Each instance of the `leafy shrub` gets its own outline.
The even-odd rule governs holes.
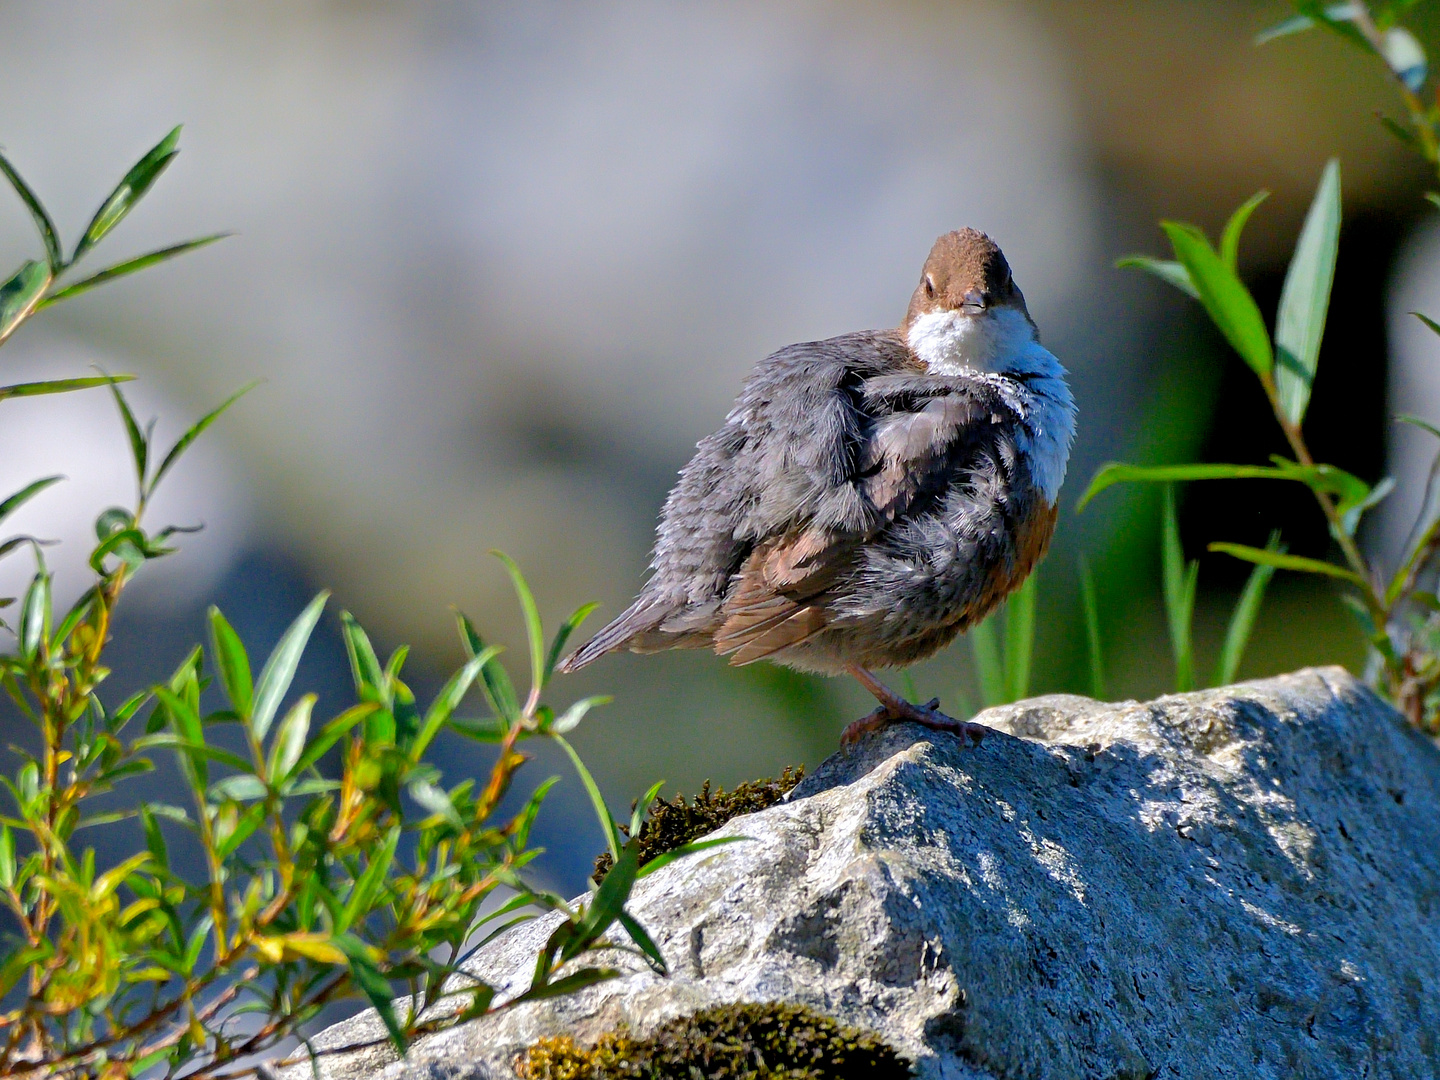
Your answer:
[[[592,1047],[582,1048],[567,1036],[541,1039],[515,1063],[522,1080],[666,1080],[695,1077],[711,1080],[896,1080],[912,1075],[907,1061],[877,1037],[839,1023],[798,1004],[743,1004],[712,1007],[662,1024],[648,1038],[636,1038],[624,1027],[603,1036]]]
[[[1260,191],[1233,212],[1215,246],[1197,225],[1162,221],[1175,258],[1125,257],[1116,265],[1144,270],[1199,301],[1214,325],[1254,374],[1292,453],[1264,465],[1223,463],[1141,467],[1111,462],[1099,469],[1080,501],[1081,507],[1111,485],[1123,482],[1174,482],[1228,479],[1266,479],[1308,486],[1338,551],[1337,561],[1289,555],[1276,533],[1265,549],[1220,541],[1208,546],[1257,566],[1237,608],[1216,675],[1221,682],[1233,677],[1268,578],[1277,569],[1327,576],[1343,585],[1345,600],[1370,644],[1370,678],[1417,727],[1440,734],[1440,603],[1433,584],[1440,545],[1440,455],[1431,471],[1421,510],[1397,567],[1383,568],[1361,548],[1356,536],[1364,516],[1392,492],[1395,480],[1387,477],[1372,485],[1333,465],[1315,461],[1302,429],[1318,364],[1338,250],[1341,216],[1341,166],[1333,159],[1325,167],[1290,261],[1271,334],[1255,301],[1237,273],[1239,245],[1246,222],[1268,195]],[[1430,79],[1424,49],[1400,21],[1416,0],[1392,0],[1373,4],[1295,3],[1297,14],[1259,36],[1260,44],[1320,25],[1380,60],[1393,79],[1407,110],[1409,127],[1382,116],[1385,127],[1440,170],[1440,106],[1430,107],[1418,97]],[[1166,606],[1180,689],[1190,689],[1194,680],[1189,635],[1197,565],[1183,566],[1169,495],[1163,559]],[[1440,427],[1418,417],[1395,417],[1440,437]],[[1092,617],[1092,670],[1098,671]],[[1440,324],[1415,312],[1438,335]],[[1426,197],[1440,207],[1440,192]]]
[[[425,708],[403,680],[405,647],[382,663],[361,626],[345,612],[339,617],[354,679],[355,703],[323,721],[314,715],[317,695],[290,693],[297,666],[327,601],[320,593],[291,624],[259,671],[221,611],[209,610],[209,648],[196,646],[167,681],[117,704],[101,697],[113,613],[128,583],[147,563],[172,552],[173,525],[151,531],[144,515],[153,493],[188,448],[240,395],[201,418],[163,456],[118,387],[129,375],[0,386],[0,399],[109,385],[129,438],[137,487],[136,504],[101,512],[90,562],[96,581],[68,611],[56,610],[41,541],[22,536],[0,542],[0,557],[28,547],[37,567],[12,628],[14,647],[0,654],[0,685],[37,731],[38,752],[17,749],[14,774],[0,777],[13,805],[0,819],[0,901],[11,931],[0,953],[0,1075],[103,1078],[254,1073],[245,1061],[294,1036],[329,1003],[356,997],[372,1003],[400,1052],[416,1035],[522,1001],[560,994],[611,976],[610,968],[574,964],[601,946],[639,952],[660,973],[665,961],[624,907],[639,871],[637,843],[612,845],[618,868],[590,900],[576,904],[526,883],[530,832],[552,777],[510,818],[500,806],[525,758],[517,744],[532,738],[551,738],[571,754],[612,838],[619,834],[583,765],[563,737],[603,698],[579,701],[559,714],[541,700],[558,657],[591,606],[576,611],[547,645],[532,595],[515,564],[503,556],[526,618],[532,680],[524,700],[469,618],[456,616],[466,660]],[[38,223],[46,261],[28,261],[0,289],[0,343],[39,309],[217,238],[211,236],[144,255],[67,286],[56,282],[128,212],[177,153],[178,128],[141,159],[101,207],[67,261],[47,212],[7,160],[0,167]],[[564,914],[526,991],[507,1001],[459,966],[479,942],[546,909]],[[447,787],[430,751],[445,729],[497,746],[488,778]],[[175,755],[189,806],[143,796],[126,809],[95,812],[95,800],[154,770],[156,751]],[[144,848],[103,866],[82,831],[129,819],[142,826]],[[200,881],[177,873],[170,854],[177,832],[205,861]],[[0,502],[0,521],[61,478],[48,476]],[[477,684],[493,715],[471,720],[456,713]],[[636,945],[605,938],[618,921]]]
[[[804,768],[787,766],[778,779],[767,778],[743,783],[730,792],[720,788],[712,794],[709,780],[705,781],[699,794],[689,804],[683,795],[677,794],[673,803],[657,797],[649,806],[646,817],[637,830],[621,827],[624,834],[638,841],[638,862],[641,867],[647,867],[663,856],[688,849],[687,845],[716,830],[733,818],[763,810],[778,803],[804,778]],[[614,864],[612,854],[605,852],[597,857],[592,880],[599,885]]]

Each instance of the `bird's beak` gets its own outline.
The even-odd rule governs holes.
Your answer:
[[[988,298],[986,294],[976,290],[970,290],[965,295],[960,309],[963,313],[971,315],[983,313],[988,308]]]

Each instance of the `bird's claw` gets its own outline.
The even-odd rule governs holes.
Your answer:
[[[881,705],[864,717],[847,726],[841,734],[841,745],[848,746],[853,745],[865,736],[895,723],[904,722],[918,723],[932,730],[951,733],[978,746],[990,731],[986,726],[970,722],[956,720],[939,711],[940,700],[937,696],[921,706],[903,700],[887,705]]]

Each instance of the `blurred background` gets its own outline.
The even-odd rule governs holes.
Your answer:
[[[27,325],[0,356],[4,379],[133,371],[136,409],[171,434],[253,377],[265,382],[217,425],[163,487],[149,522],[206,526],[134,585],[116,633],[114,697],[165,676],[203,636],[204,609],[215,602],[262,654],[317,589],[333,589],[332,619],[314,640],[298,680],[332,712],[348,702],[349,678],[333,612],[353,610],[384,651],[410,642],[412,678],[423,699],[461,660],[449,604],[524,657],[518,613],[495,546],[520,560],[551,626],[586,599],[604,601],[593,628],[625,606],[643,579],[657,509],[696,440],[717,427],[752,364],[787,343],[898,323],[933,237],[968,224],[1002,243],[1047,344],[1071,370],[1081,418],[1055,546],[1040,572],[1040,626],[1032,692],[1087,686],[1075,562],[1083,551],[1097,572],[1111,697],[1151,697],[1173,685],[1159,592],[1156,492],[1115,488],[1078,516],[1073,504],[1101,461],[1259,460],[1283,448],[1259,390],[1191,302],[1158,282],[1111,268],[1122,253],[1163,251],[1159,217],[1196,221],[1214,235],[1235,205],[1262,186],[1274,192],[1248,227],[1240,267],[1268,315],[1324,160],[1342,158],[1346,220],[1326,342],[1307,428],[1316,454],[1373,481],[1389,470],[1413,485],[1429,466],[1426,444],[1399,439],[1387,417],[1397,410],[1440,418],[1437,343],[1404,312],[1440,309],[1440,242],[1421,164],[1375,123],[1375,110],[1399,111],[1380,68],[1322,33],[1253,46],[1287,5],[1239,0],[1023,0],[851,3],[173,3],[0,3],[7,106],[0,142],[72,238],[120,174],[176,122],[186,123],[179,160],[106,246],[111,259],[221,228],[237,237],[60,307]],[[602,691],[616,696],[574,738],[617,811],[658,777],[686,792],[818,764],[868,703],[857,686],[694,654],[610,658],[554,685],[555,704]],[[60,594],[78,596],[95,513],[132,498],[126,438],[105,393],[5,402],[0,430],[0,492],[55,471],[70,478],[12,519],[15,530],[63,540],[50,554]],[[1202,671],[1209,669],[1246,567],[1203,552],[1211,539],[1258,544],[1277,526],[1297,554],[1325,555],[1326,529],[1304,489],[1230,482],[1182,492],[1186,551],[1202,558],[1198,631]],[[1325,582],[1281,575],[1273,585],[1241,675],[1363,660],[1361,639]],[[529,778],[564,773],[537,830],[549,882],[576,893],[601,842],[579,786],[562,762],[542,753]],[[980,700],[965,641],[912,672],[917,688],[962,716]],[[0,192],[0,264],[10,266],[40,250],[22,205]],[[486,748],[452,741],[441,757],[450,781],[488,767]],[[22,590],[31,570],[16,558],[0,563],[0,596]],[[1401,539],[1387,516],[1366,543],[1390,551]]]

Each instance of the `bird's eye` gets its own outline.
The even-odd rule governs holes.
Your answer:
[[[933,298],[935,294],[935,287],[932,276],[926,274],[923,284],[927,297]]]

